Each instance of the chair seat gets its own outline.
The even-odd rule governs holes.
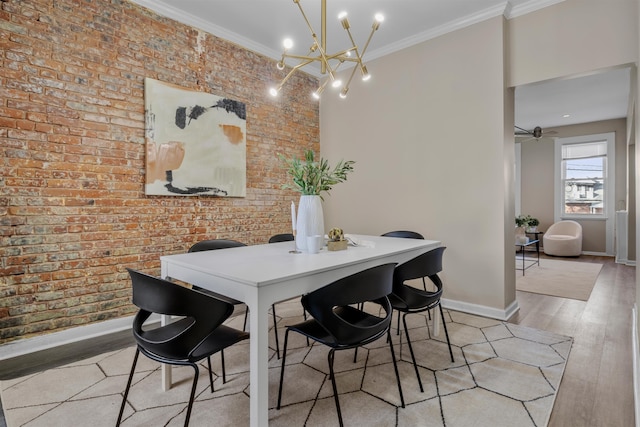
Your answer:
[[[574,240],[575,238],[575,236],[563,235],[555,235],[551,236],[546,236],[546,239],[549,240]]]
[[[409,292],[403,292],[399,295],[393,293],[388,296],[389,300],[393,309],[405,312],[413,312],[415,313],[425,311],[437,306],[440,299],[440,294],[435,294],[415,289],[415,291]],[[396,289],[396,292],[400,293],[403,289]]]
[[[234,344],[246,339],[249,339],[250,336],[248,332],[238,330],[221,324],[217,329],[212,332],[207,338],[192,354],[190,358],[195,361],[200,360],[207,356],[207,355],[216,353]]]
[[[332,348],[339,349],[346,349],[351,348],[372,342],[378,339],[387,332],[387,328],[382,326],[378,327],[379,332],[375,333],[369,329],[366,333],[366,337],[356,334],[351,331],[346,337],[335,336],[330,333],[313,318],[297,324],[288,326],[289,329],[304,335]],[[352,325],[362,328],[373,328],[382,324],[384,318],[369,314],[349,306],[336,308],[334,312],[337,316],[345,320]],[[336,337],[340,340],[338,343]]]

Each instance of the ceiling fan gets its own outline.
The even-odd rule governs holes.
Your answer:
[[[517,126],[513,126],[516,128],[515,135],[516,138],[521,137],[527,137],[526,141],[532,139],[539,140],[543,135],[547,136],[557,134],[557,132],[553,131],[547,132],[543,132],[543,130],[540,126],[536,126],[533,130],[527,130]]]

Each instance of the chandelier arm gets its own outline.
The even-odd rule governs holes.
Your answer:
[[[300,68],[314,61],[302,61],[302,62],[292,67],[291,71],[284,77],[279,86],[280,89],[284,84],[293,74],[296,71]]]
[[[356,66],[352,68],[352,71],[350,76],[347,82],[344,87],[344,94],[345,92],[345,95],[349,88],[349,86],[355,74],[355,73],[358,69],[358,67]],[[360,61],[360,65],[362,66],[362,64]]]
[[[303,10],[299,0],[293,0],[298,6],[299,9],[311,33],[315,41],[316,38],[316,34],[311,25],[306,15]]]
[[[359,53],[358,48],[354,40],[350,30],[348,26],[345,30],[347,33],[351,42],[353,47],[348,50],[351,51],[351,50],[355,51],[355,53],[358,60],[361,60],[361,56]]]
[[[321,62],[321,73],[324,74],[329,70],[329,74],[331,74],[331,68],[326,55],[326,0],[322,0],[321,9],[321,15],[322,43],[318,41],[317,35],[303,10],[299,0],[294,0],[298,7],[310,31],[315,44],[319,51],[321,58],[317,60]],[[334,75],[331,79],[335,79]]]
[[[361,58],[363,57],[373,36],[376,31],[378,28],[378,26],[376,26],[375,23],[370,34],[365,44],[361,54],[360,57]]]
[[[304,60],[304,65],[306,65],[316,61],[322,61],[321,57],[316,57],[301,55],[290,54],[286,54],[282,56],[285,58]]]

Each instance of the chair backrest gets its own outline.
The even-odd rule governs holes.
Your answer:
[[[439,247],[422,254],[404,263],[397,266],[394,272],[393,283],[393,294],[403,300],[407,300],[406,294],[413,292],[417,292],[437,298],[442,294],[443,285],[438,275],[442,270],[442,258],[446,247]],[[416,279],[423,278],[427,277],[436,285],[436,291],[432,292],[425,291],[413,288],[405,285],[405,281]]]
[[[334,338],[335,342],[344,345],[349,345],[357,343],[386,331],[390,324],[391,318],[391,308],[387,296],[392,292],[392,282],[395,263],[390,263],[367,269],[341,279],[303,296],[301,300],[304,307],[325,330]],[[346,317],[338,314],[335,309],[355,305],[370,302],[380,305],[384,311],[380,318],[373,315],[365,327],[354,322],[358,315]],[[353,307],[348,307],[353,313],[360,311]]]
[[[277,234],[273,236],[269,239],[268,243],[275,243],[288,241],[292,241],[295,239],[293,234],[291,233],[284,233],[282,234]]]
[[[424,240],[424,239],[423,235],[417,232],[412,231],[400,230],[396,230],[398,231],[393,231],[382,234],[381,236],[386,237],[408,238],[416,239],[420,239]]]
[[[555,223],[550,226],[546,233],[548,235],[561,235],[578,236],[582,234],[582,226],[578,222],[570,220],[563,220]]]
[[[154,353],[171,359],[188,358],[198,354],[198,345],[231,315],[234,309],[232,304],[187,288],[169,281],[127,268],[132,281],[132,301],[140,309],[134,318],[133,327],[134,337],[140,346]],[[153,329],[147,329],[143,325],[152,313],[176,316],[184,316],[184,318],[169,325]]]
[[[230,248],[235,247],[246,246],[246,244],[234,240],[222,239],[212,239],[198,242],[189,248],[189,252],[195,252],[213,250]]]

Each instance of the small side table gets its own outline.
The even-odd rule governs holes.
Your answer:
[[[521,258],[522,264],[522,268],[518,268],[516,263],[516,270],[522,270],[523,277],[525,274],[525,270],[532,266],[537,264],[539,266],[540,257],[539,256],[539,240],[531,240],[526,243],[516,243],[515,246],[518,247],[522,255]],[[527,266],[527,260],[525,257],[525,248],[534,244],[536,245],[536,255],[537,255],[536,259],[527,259],[531,263]],[[518,258],[516,254],[516,259],[518,262]]]
[[[525,235],[531,235],[535,236],[532,238],[537,241],[536,246],[536,251],[538,254],[539,256],[539,250],[540,250],[539,246],[540,236],[541,235],[545,233],[542,231],[529,232],[525,231]]]

